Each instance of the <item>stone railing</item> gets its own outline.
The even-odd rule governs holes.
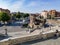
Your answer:
[[[0,45],[12,45],[25,42],[34,40],[42,38],[40,36],[42,35],[34,35],[32,36],[28,36],[17,38],[11,38],[6,41],[2,41],[1,40]]]
[[[0,45],[13,45],[25,42],[35,40],[44,38],[42,39],[44,39],[54,36],[56,34],[55,31],[51,31],[49,32],[41,33],[37,35],[32,35],[20,37],[11,38],[7,39],[4,40],[6,41],[0,41]],[[60,30],[59,33],[60,35]]]

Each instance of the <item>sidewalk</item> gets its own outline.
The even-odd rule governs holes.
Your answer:
[[[15,32],[9,33],[7,34],[11,37],[1,40],[0,42],[7,41],[10,39],[14,39],[19,38],[31,36],[38,35],[40,34],[40,31],[38,30],[33,31],[35,32],[30,33],[26,33],[26,32],[22,34],[22,32]]]

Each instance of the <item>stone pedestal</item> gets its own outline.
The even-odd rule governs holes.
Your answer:
[[[56,36],[59,37],[59,33],[56,33]]]
[[[47,39],[47,35],[45,34],[44,33],[42,37],[44,38],[42,39]]]

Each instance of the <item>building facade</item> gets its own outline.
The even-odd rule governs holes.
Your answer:
[[[58,11],[54,10],[50,10],[49,13],[49,15],[56,15],[56,12]]]
[[[56,17],[60,17],[60,12],[57,11],[57,13]]]
[[[41,12],[41,17],[42,15],[44,19],[46,19],[48,14],[48,11],[45,10]]]
[[[9,16],[10,14],[10,10],[6,9],[4,9],[0,8],[0,12],[6,12]]]
[[[60,12],[55,10],[51,10],[47,13],[50,13],[47,15],[50,15],[52,17],[60,17]]]
[[[49,17],[50,15],[52,19],[53,18],[57,16],[57,11],[55,10],[50,10],[49,13]]]

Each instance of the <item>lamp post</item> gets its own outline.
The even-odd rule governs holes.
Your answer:
[[[50,26],[50,31],[51,29],[51,24]]]
[[[8,34],[7,33],[7,29],[5,25],[4,26],[5,33],[6,37]]]
[[[28,29],[27,32],[30,33],[30,27],[28,25]]]
[[[51,25],[52,27],[52,23],[50,21],[50,26],[49,24],[50,28],[50,31],[52,29]]]

